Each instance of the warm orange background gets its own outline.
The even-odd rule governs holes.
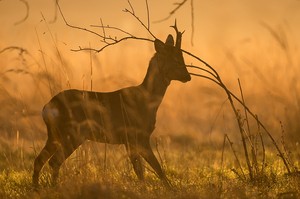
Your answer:
[[[299,116],[300,88],[299,75],[300,15],[300,0],[229,0],[225,1],[217,0],[194,0],[194,23],[195,29],[193,41],[194,45],[191,45],[191,9],[189,1],[173,16],[169,20],[159,23],[152,23],[165,17],[174,7],[175,0],[148,0],[150,12],[151,30],[158,38],[165,39],[168,34],[174,31],[168,27],[177,19],[179,30],[185,30],[184,39],[182,48],[199,56],[215,67],[224,79],[229,88],[238,94],[237,78],[241,79],[249,105],[270,127],[278,130],[279,120],[285,121],[291,131],[297,127]],[[50,72],[56,74],[64,89],[68,88],[67,80],[72,88],[89,89],[91,60],[89,52],[73,52],[69,49],[78,49],[78,46],[99,48],[103,45],[98,38],[86,32],[69,28],[64,24],[61,15],[57,12],[57,20],[52,23],[55,16],[55,0],[28,0],[29,8],[29,18],[19,25],[13,25],[26,15],[25,5],[19,0],[0,0],[0,49],[10,46],[19,46],[28,50],[34,58],[27,58],[26,70],[33,71],[40,71],[45,70],[45,64]],[[193,81],[185,85],[175,82],[170,88],[159,112],[157,129],[157,133],[190,133],[217,134],[218,132],[231,131],[235,123],[227,113],[231,111],[229,105],[221,106],[226,99],[222,90],[205,80],[193,78]],[[93,89],[107,91],[138,84],[144,77],[148,63],[154,51],[151,43],[140,41],[128,41],[110,48],[99,54],[92,54],[93,77]],[[130,8],[126,0],[103,1],[99,0],[60,0],[59,2],[66,18],[70,24],[91,29],[90,25],[100,25],[100,18],[107,25],[119,27],[135,35],[151,38],[136,20],[127,13],[121,12],[125,8]],[[0,55],[1,86],[29,104],[28,109],[38,112],[51,96],[44,83],[36,89],[36,82],[26,75],[7,73],[11,69],[25,67],[18,58],[17,52],[5,52]],[[146,23],[147,19],[145,2],[140,0],[132,1],[136,14]],[[282,49],[266,25],[287,41],[287,49]],[[200,64],[186,56],[186,63]],[[63,61],[58,59],[56,47],[62,56]],[[294,123],[288,124],[291,119],[297,119]],[[45,63],[42,58],[41,51],[44,53]],[[101,34],[101,29],[93,28]],[[42,94],[32,94],[37,91]],[[43,15],[47,22],[43,22]]]

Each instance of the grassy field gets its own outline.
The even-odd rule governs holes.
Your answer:
[[[263,172],[254,180],[244,179],[235,174],[238,169],[237,164],[228,145],[223,150],[222,144],[201,143],[193,142],[186,143],[182,142],[183,138],[159,137],[154,139],[152,147],[159,158],[174,188],[168,189],[162,184],[147,165],[145,182],[138,181],[134,173],[129,160],[126,155],[124,146],[106,146],[93,143],[86,143],[71,156],[62,167],[58,185],[52,186],[50,182],[50,171],[48,165],[44,169],[41,176],[41,189],[35,190],[31,184],[32,165],[35,153],[25,151],[20,147],[14,150],[9,146],[1,149],[1,155],[0,194],[1,198],[278,198],[299,198],[300,186],[300,176],[296,174],[287,175],[285,169],[275,153],[267,152],[267,165]],[[293,153],[299,155],[299,150]],[[239,160],[244,163],[244,158]],[[222,161],[222,150],[224,152]],[[243,166],[244,171],[248,170]],[[237,154],[242,157],[241,153]]]

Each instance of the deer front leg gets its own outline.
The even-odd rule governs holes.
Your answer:
[[[129,155],[130,160],[133,166],[134,171],[139,179],[140,180],[144,180],[144,166],[143,166],[141,157],[138,152],[136,147],[131,145],[127,145],[129,146],[126,146],[127,151]]]
[[[143,142],[143,145],[141,146],[141,150],[140,153],[142,156],[149,164],[155,171],[159,177],[163,182],[163,183],[169,187],[171,187],[171,185],[165,174],[160,165],[151,148],[149,141]]]

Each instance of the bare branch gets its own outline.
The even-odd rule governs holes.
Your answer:
[[[247,107],[245,103],[229,90],[224,83],[223,83],[221,78],[215,69],[206,62],[200,58],[193,54],[184,50],[181,51],[187,54],[204,64],[210,69],[213,71],[217,80],[215,80],[211,78],[204,75],[200,75],[195,73],[190,73],[190,74],[208,79],[214,82],[224,89],[224,90],[226,93],[231,105],[234,112],[237,116],[237,111],[233,103],[233,99],[235,99],[238,103],[242,105],[247,112],[252,116],[263,129],[266,133],[272,142],[278,153],[278,155],[282,160],[286,168],[288,173],[291,173],[290,167],[284,154],[280,149],[278,145],[272,135],[267,129],[263,123],[259,120],[258,120],[256,115]],[[199,69],[201,68],[200,66]]]
[[[160,20],[154,21],[154,23],[157,23],[162,22],[167,20],[179,10],[187,1],[188,0],[183,0],[182,2],[178,3],[174,3],[174,5],[177,5],[169,14],[168,16]]]
[[[126,40],[142,40],[151,42],[155,42],[153,40],[145,38],[139,37],[134,37],[130,36],[128,37],[124,37],[118,40],[116,38],[113,43],[108,43],[104,46],[99,49],[91,48],[83,48],[79,46],[78,49],[72,49],[71,51],[75,52],[82,51],[94,51],[98,53],[111,46],[119,43]]]
[[[108,47],[119,43],[123,41],[131,39],[138,40],[142,40],[147,41],[154,42],[154,40],[140,37],[137,37],[130,33],[120,28],[115,27],[107,25],[103,25],[102,19],[100,19],[101,25],[91,25],[91,27],[97,27],[102,28],[103,35],[100,34],[92,30],[69,24],[62,12],[61,8],[57,0],[57,5],[60,13],[65,23],[68,27],[84,31],[95,35],[101,38],[101,42],[105,43],[106,44],[99,49],[97,49],[89,47],[83,47],[79,46],[78,49],[70,49],[75,52],[88,50],[86,51],[102,52],[104,49]],[[152,37],[156,39],[156,38],[152,32],[150,31],[149,27],[144,24],[135,14],[134,10],[129,0],[128,1],[128,2],[131,8],[131,10],[126,9],[122,11],[130,13],[137,21],[139,21]],[[119,39],[117,37],[113,37],[109,35],[108,36],[105,30],[108,29],[116,30],[122,33],[128,35]]]
[[[220,86],[221,86],[220,83],[212,78],[205,75],[202,75],[194,73],[189,72],[190,75],[201,77],[205,79],[211,80],[213,82]]]
[[[72,25],[68,23],[64,15],[63,14],[63,13],[59,4],[58,1],[56,2],[60,13],[64,21],[67,26],[72,28],[82,30],[88,32],[97,36],[103,39],[105,38],[101,35],[95,32],[88,29],[77,26]]]
[[[111,29],[119,31],[129,36],[135,37],[132,35],[132,34],[120,28],[108,25],[104,25],[103,24],[99,25],[89,25],[92,27],[96,27],[104,29]],[[105,38],[105,35],[104,36]]]
[[[228,144],[229,143],[231,148],[236,160],[239,167],[242,173],[244,181],[246,178],[246,177],[240,162],[236,153],[236,152],[233,147],[233,142],[231,142],[231,141],[227,134],[225,134],[225,138],[228,140]],[[234,172],[240,177],[240,175],[236,172],[234,171],[236,170],[231,170]]]
[[[130,7],[133,14],[135,15],[135,12],[133,7],[130,1],[131,0],[127,0],[128,3]]]
[[[220,78],[219,75],[215,69],[205,61],[202,59],[189,52],[185,50],[181,49],[181,51],[190,56],[194,58],[202,63],[206,66],[211,70],[212,70],[215,75],[217,78],[218,79]]]
[[[194,45],[193,41],[194,41],[195,24],[194,9],[194,0],[190,0],[191,12],[191,43],[192,47]],[[175,3],[173,4],[177,6],[170,12],[168,16],[160,20],[154,21],[154,23],[159,23],[167,20],[171,18],[188,0],[183,0],[183,1],[179,3]]]
[[[124,9],[123,11],[128,13],[132,15],[136,20],[140,22],[140,23],[148,32],[152,37],[156,39],[155,35],[151,32],[149,28],[137,17],[134,13],[127,9]]]
[[[186,67],[195,68],[203,71],[208,73],[213,76],[213,77],[217,79],[217,76],[210,71],[206,69],[196,66],[192,65],[186,65]]]
[[[104,42],[106,42],[106,38],[105,40],[106,36],[105,28],[104,28],[102,19],[100,18],[101,25],[103,32]]]
[[[26,13],[24,18],[19,21],[15,22],[14,25],[18,25],[22,23],[27,20],[27,19],[29,15],[29,5],[27,1],[25,0],[18,0],[21,2],[25,5],[26,9]]]

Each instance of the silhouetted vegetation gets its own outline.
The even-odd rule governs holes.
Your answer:
[[[0,54],[1,63],[0,82],[0,159],[0,198],[300,198],[299,155],[300,105],[299,89],[297,52],[291,47],[292,43],[282,28],[274,28],[263,22],[262,26],[270,34],[271,41],[268,45],[273,45],[279,49],[274,56],[264,61],[264,57],[271,56],[263,53],[256,55],[250,52],[257,50],[255,44],[250,51],[245,51],[247,58],[241,58],[242,49],[238,52],[228,52],[228,61],[223,66],[238,70],[251,68],[251,75],[259,77],[262,88],[256,90],[250,87],[251,78],[231,80],[232,84],[228,83],[226,75],[218,68],[214,67],[195,54],[183,49],[184,57],[192,61],[186,66],[193,78],[187,87],[193,88],[186,92],[191,95],[182,97],[184,91],[173,89],[163,104],[157,119],[160,126],[174,126],[181,134],[175,134],[168,128],[159,128],[161,134],[153,134],[151,141],[151,147],[173,188],[169,189],[164,186],[153,169],[143,162],[145,169],[145,181],[140,181],[136,176],[124,145],[99,144],[89,141],[80,146],[62,166],[57,185],[51,183],[51,168],[46,164],[40,176],[40,188],[36,189],[32,184],[33,163],[46,141],[46,129],[41,118],[41,109],[50,98],[62,90],[75,87],[71,80],[72,68],[57,44],[49,26],[47,32],[52,38],[54,49],[43,49],[39,40],[39,56],[32,55],[25,47],[11,46],[1,49]],[[90,46],[72,49],[78,53],[88,53],[90,61],[90,79],[83,77],[77,85],[77,89],[94,90],[96,82],[95,67],[92,63],[98,60],[92,56],[92,52],[103,52],[112,47],[118,48],[119,44],[126,40],[135,40],[143,45],[148,42],[153,42],[158,38],[151,32],[148,5],[146,10],[147,18],[145,23],[137,16],[133,6],[129,0],[128,9],[123,10],[141,25],[152,38],[136,36],[125,30],[105,24],[94,25],[91,30],[70,24],[63,14],[63,8],[56,7],[65,24],[74,30],[99,36],[103,46],[97,49]],[[260,68],[261,63],[283,71],[272,75],[265,69]],[[285,110],[266,110],[267,104],[282,104]],[[205,116],[197,110],[204,104],[210,107]],[[21,1],[27,8],[26,17],[17,23],[21,23],[28,18],[29,7],[27,1]],[[185,0],[175,5],[179,8],[187,2],[195,2]],[[290,77],[290,82],[282,82],[284,75]],[[112,84],[113,80],[107,78],[103,83]],[[267,116],[272,114],[278,120],[274,121]],[[185,99],[186,103],[180,106],[180,99]],[[42,15],[44,25],[48,27],[48,23]],[[209,122],[206,127],[200,125]],[[273,83],[282,80],[281,84]],[[279,85],[283,87],[274,88]]]

